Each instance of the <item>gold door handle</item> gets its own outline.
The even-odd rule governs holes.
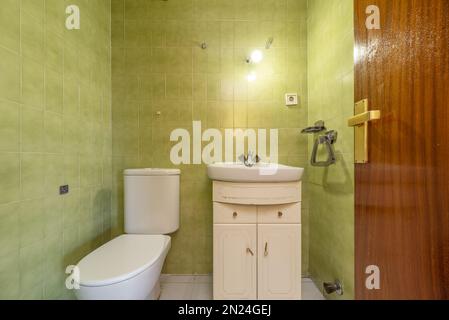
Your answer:
[[[348,119],[348,126],[353,127],[359,126],[371,121],[378,120],[381,118],[381,111],[377,110],[373,110],[375,111],[368,111],[357,115]]]
[[[249,248],[248,247],[246,251],[248,251],[246,252],[252,255],[250,256],[254,256],[254,255],[253,251]]]
[[[369,122],[381,119],[381,111],[377,110],[369,111],[369,103],[368,98],[360,101],[355,104],[355,108],[354,116],[348,119],[348,126],[354,127],[354,145],[355,149],[354,152],[355,164],[365,164],[369,162],[368,141],[368,128]]]
[[[265,245],[264,254],[265,257],[268,256],[268,244],[266,241]]]

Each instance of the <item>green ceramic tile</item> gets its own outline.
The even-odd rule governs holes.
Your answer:
[[[144,19],[148,18],[150,9],[150,5],[148,1],[144,0],[125,0],[124,3],[124,12],[126,12],[126,16],[125,14],[126,19],[135,20]]]
[[[47,68],[62,73],[63,69],[64,55],[64,41],[61,36],[54,32],[46,32],[46,40],[45,53],[46,51],[45,59]]]
[[[36,153],[25,153],[21,155],[21,199],[32,199],[40,197],[44,195],[45,177],[45,158],[44,154]]]
[[[63,113],[63,75],[48,68],[47,68],[45,76],[45,90],[46,110],[59,113]]]
[[[44,69],[43,64],[35,62],[34,60],[28,59],[24,59],[22,69],[22,102],[31,106],[42,108],[44,104]]]
[[[19,114],[19,105],[12,102],[0,101],[0,113],[2,116],[0,119],[0,152],[19,152],[19,141],[20,129],[19,125],[20,121]]]
[[[53,242],[57,241],[62,236],[63,220],[64,198],[58,195],[56,196],[46,197],[44,201],[44,233],[47,243],[49,238],[55,240],[51,242],[52,246],[47,245],[46,250],[47,253],[52,256],[56,254],[57,249],[54,249],[55,246],[58,247],[57,243],[53,245]],[[58,241],[61,246],[61,256],[62,254],[62,241]]]
[[[17,254],[20,247],[20,226],[19,221],[20,209],[20,205],[13,203],[15,204],[0,205],[0,248],[0,257],[2,257],[1,261],[8,259],[12,259],[13,256]],[[0,262],[0,269],[2,269],[4,263]]]
[[[125,20],[125,25],[124,42],[125,46],[129,48],[134,47],[140,47],[140,43],[147,43],[151,41],[151,33],[147,32],[146,28],[149,26],[148,22],[144,20],[129,20]]]
[[[152,61],[151,60],[151,50],[148,48],[126,48],[124,57],[126,65],[125,66],[128,74],[146,74],[151,72]]]
[[[180,47],[191,46],[192,42],[196,39],[204,39],[204,41],[208,40],[200,36],[195,38],[195,36],[192,23],[188,21],[172,20],[166,22],[165,29],[165,36],[166,46],[173,47]]]
[[[0,170],[2,179],[0,180],[0,184],[2,192],[0,194],[0,204],[12,202],[18,200],[20,196],[20,167],[19,154],[9,153],[0,153]]]
[[[79,189],[73,189],[68,195],[64,197],[64,204],[63,217],[64,228],[70,228],[76,226],[79,221],[80,209],[80,204]]]
[[[79,160],[78,155],[74,154],[75,155],[65,155],[64,158],[64,182],[70,185],[70,187],[75,188],[79,186]]]
[[[47,36],[49,31],[61,34],[63,34],[65,27],[65,6],[63,1],[55,0],[45,0],[45,13]],[[48,46],[48,40],[47,43]]]
[[[21,8],[22,12],[29,14],[35,17],[41,21],[43,22],[45,11],[45,0],[22,0],[21,3]]]
[[[43,289],[44,267],[43,241],[39,241],[20,249],[20,283],[21,299],[42,299]]]
[[[63,291],[66,289],[65,284],[66,275],[61,271],[58,272],[60,273],[53,272],[49,274],[48,275],[44,280],[44,289],[43,298],[49,300],[56,300],[61,298],[63,294]]]
[[[64,158],[62,154],[47,154],[45,157],[45,196],[55,196],[59,194],[59,187],[64,184]]]
[[[22,55],[40,62],[44,61],[45,54],[44,37],[44,26],[43,21],[40,16],[38,18],[39,12],[35,15],[28,12],[22,11],[21,20],[21,43]],[[30,0],[29,4],[34,2],[31,0]]]
[[[79,110],[80,91],[78,82],[74,80],[64,80],[63,99],[63,111],[65,115],[73,115],[78,114]]]
[[[51,153],[61,153],[63,150],[63,119],[62,115],[50,112],[45,112],[44,121],[44,135],[45,151]]]
[[[125,1],[126,0],[111,0],[111,13],[113,20],[114,18],[116,19],[121,18],[119,19],[124,19]]]
[[[23,106],[22,108],[21,139],[21,150],[27,152],[42,152],[44,149],[44,114],[41,110],[29,107]]]
[[[79,47],[78,47],[70,42],[64,37],[64,75],[65,79],[74,81],[75,79],[79,79],[79,71],[80,73],[79,64],[80,66],[79,57]]]
[[[72,156],[72,155],[76,155],[76,157],[79,152],[80,145],[80,127],[79,122],[80,124],[79,118],[69,115],[64,115],[63,122],[64,120],[63,136],[64,146],[64,150],[65,154]]]
[[[76,251],[79,244],[78,227],[76,226],[69,226],[71,227],[64,228],[63,238],[64,262],[66,265],[74,264],[78,262],[78,257]]]
[[[19,261],[18,248],[17,251],[9,253],[8,255],[3,256],[0,260],[0,286],[2,289],[0,293],[0,299],[5,300],[17,300],[20,296],[20,278]]]
[[[125,38],[125,23],[123,18],[115,18],[111,21],[113,21],[111,29],[112,29],[111,39],[111,43],[112,47],[122,47],[124,46]]]
[[[95,159],[90,157],[86,155],[82,155],[80,158],[80,183],[81,187],[88,187],[93,185],[98,177],[99,176],[96,176],[97,173],[95,169],[95,163],[96,165]]]
[[[20,68],[20,60],[19,56],[5,49],[0,47],[0,73],[3,75],[0,79],[0,98],[7,99],[15,101],[20,101],[20,85],[21,81]]]
[[[23,201],[20,205],[19,223],[20,225],[20,244],[21,248],[29,246],[42,240],[44,237],[45,215],[44,205],[43,200],[39,199],[37,200]]]
[[[6,0],[2,2],[2,9],[0,12],[0,29],[2,32],[0,35],[0,46],[2,46],[18,53],[19,52],[20,40],[20,0]]]

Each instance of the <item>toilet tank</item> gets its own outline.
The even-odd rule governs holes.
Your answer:
[[[179,206],[180,200],[180,170],[174,169],[129,169],[124,171],[124,202],[125,224],[125,233],[130,234],[168,234],[177,231],[179,227],[180,210]]]

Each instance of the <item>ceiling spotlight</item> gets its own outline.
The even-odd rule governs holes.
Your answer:
[[[251,54],[249,58],[247,59],[247,63],[252,63],[256,64],[261,62],[263,59],[263,53],[259,50],[254,50]]]

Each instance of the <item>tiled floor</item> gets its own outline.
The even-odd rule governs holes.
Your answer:
[[[212,300],[212,277],[209,275],[161,275],[161,293],[160,300]],[[303,300],[323,300],[324,298],[311,279],[305,278],[302,281],[302,292]]]

